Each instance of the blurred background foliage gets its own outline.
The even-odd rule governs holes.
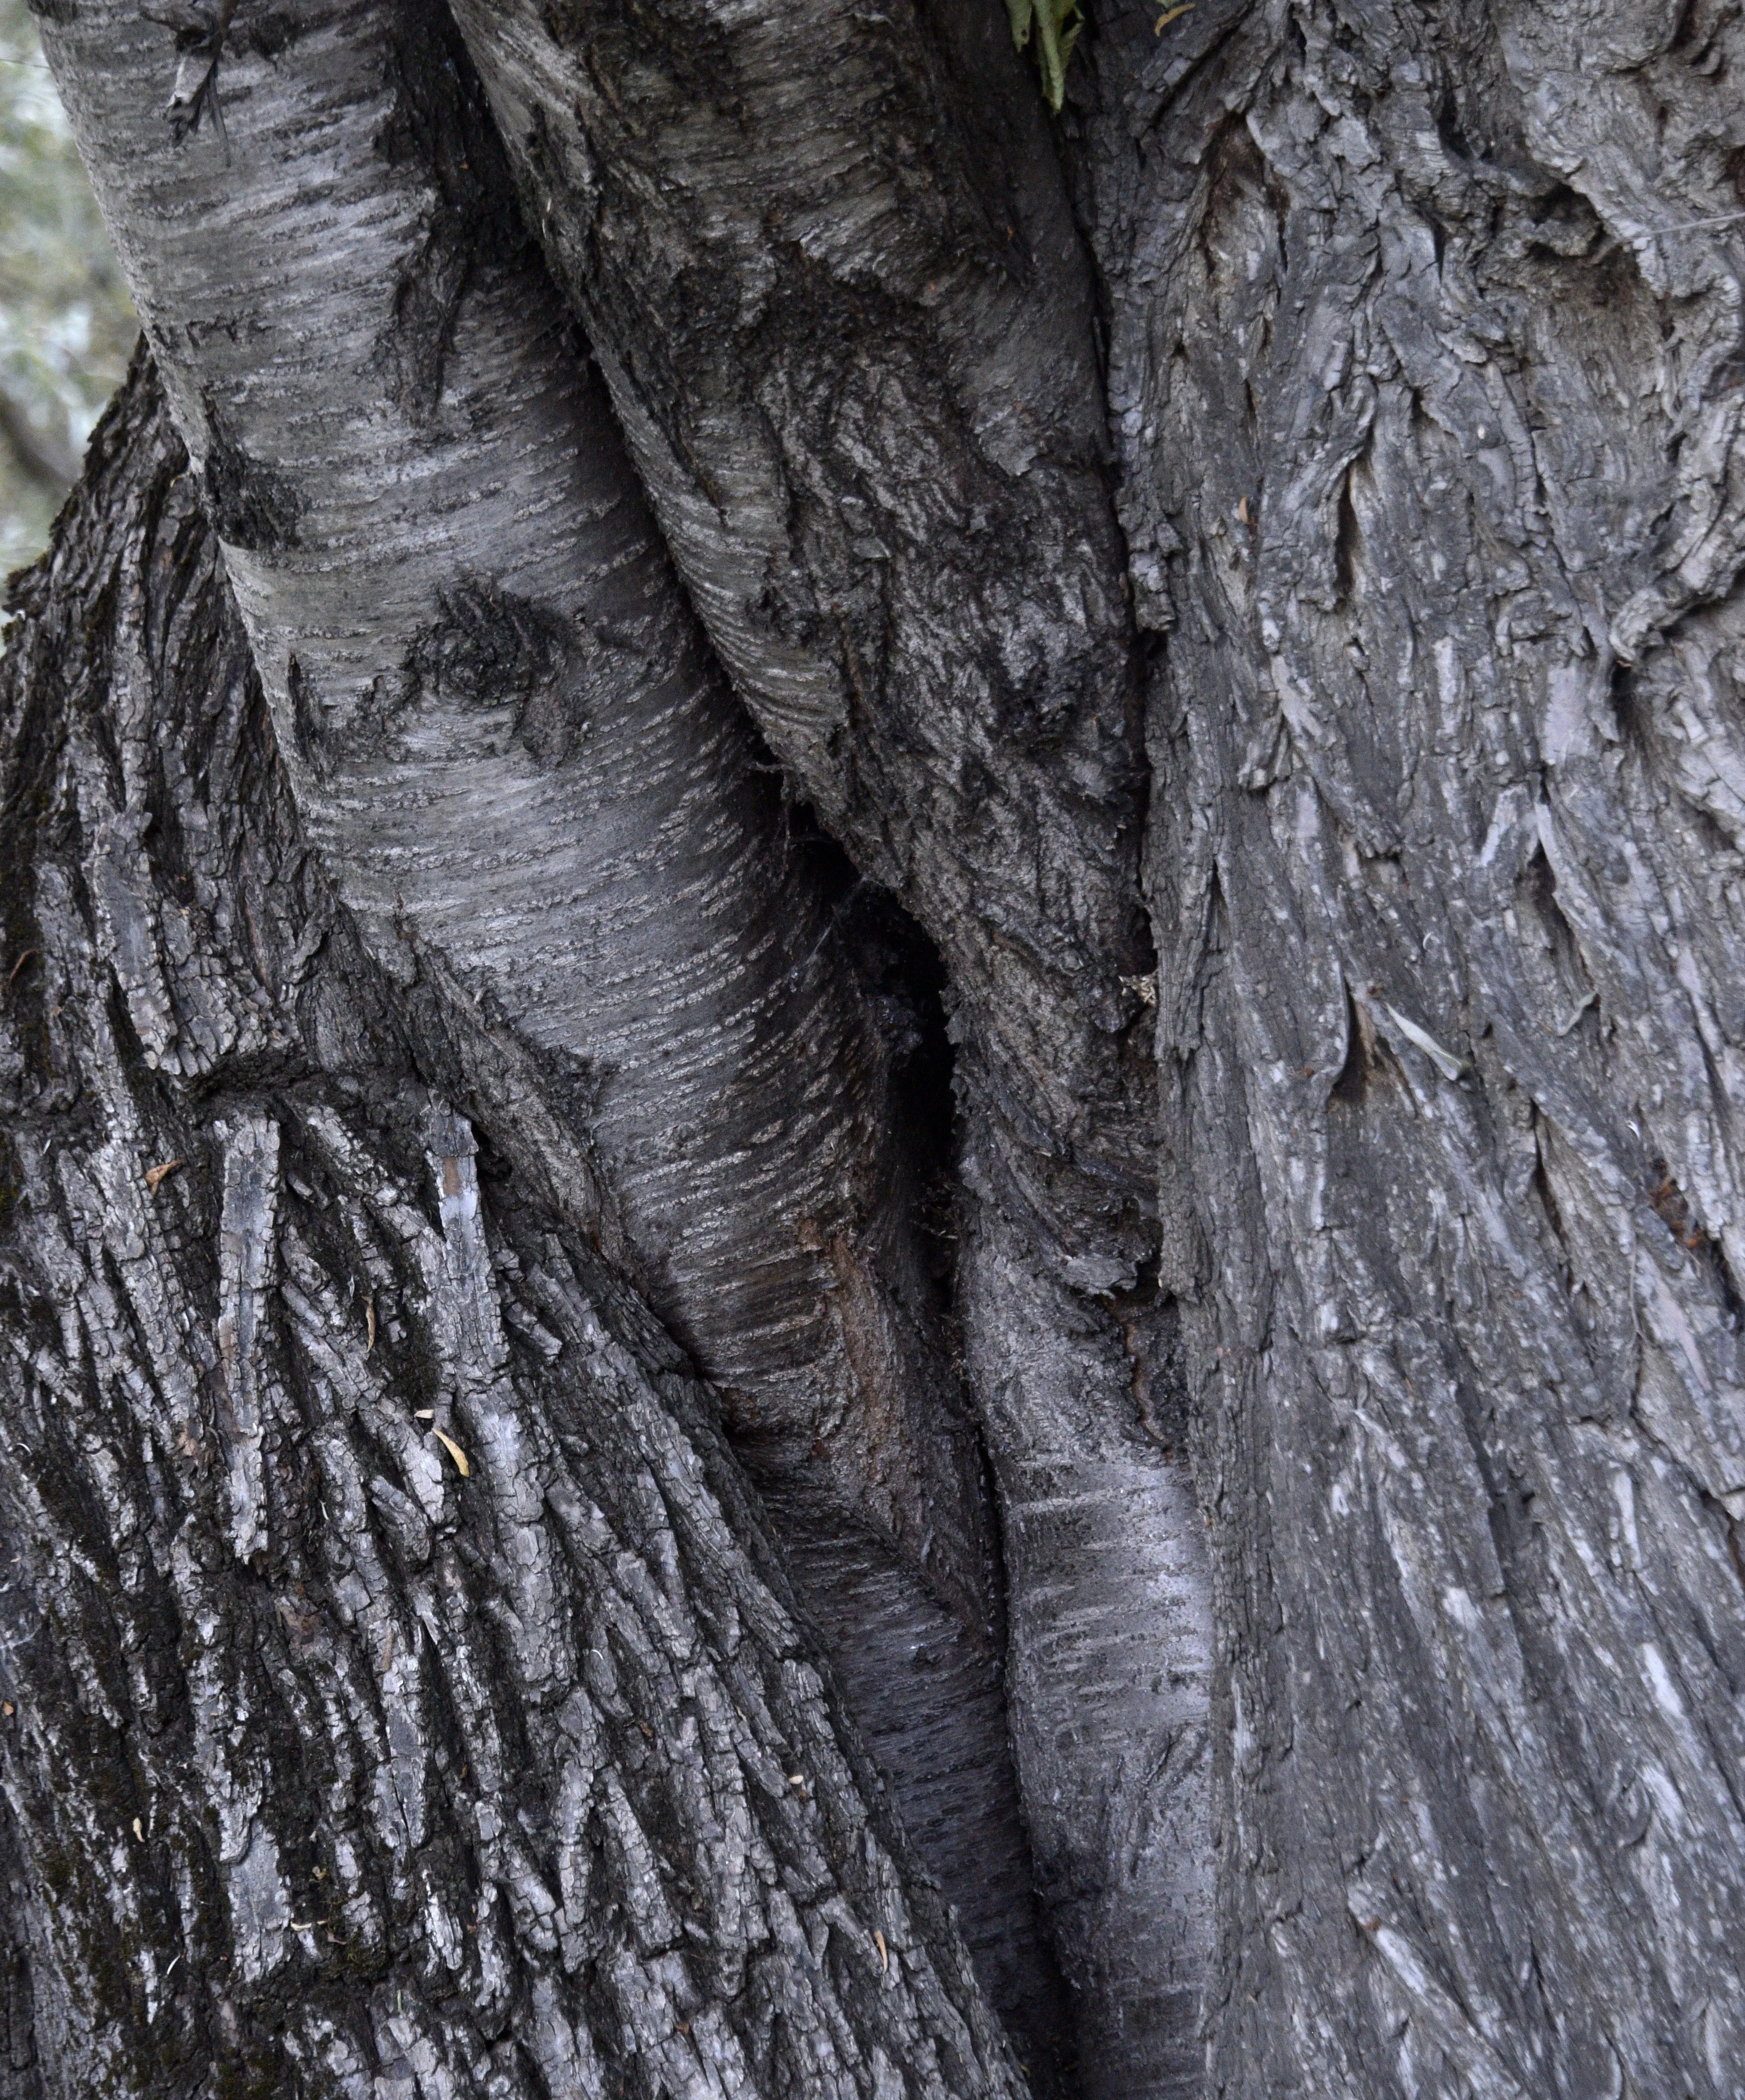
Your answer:
[[[88,434],[123,374],[138,328],[119,270],[70,135],[24,0],[0,0],[0,576],[34,558],[45,545],[50,525],[77,471]]]

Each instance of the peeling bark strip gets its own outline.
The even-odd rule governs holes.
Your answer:
[[[1020,2098],[1025,2089],[938,1897],[876,1809],[877,1785],[809,1657],[760,1515],[712,1423],[712,1396],[554,1200],[576,1158],[506,1087],[477,1128],[429,1083],[432,1065],[466,1092],[505,1068],[465,1001],[430,984],[385,985],[303,845],[218,554],[144,364],[94,441],[92,476],[25,593],[0,679],[0,900],[42,962],[0,998],[0,2085],[8,2100],[114,2092],[155,2100],[213,2087],[333,2100],[548,2100],[552,2094]],[[170,1012],[217,1044],[191,1080],[148,1060],[95,905],[101,819],[122,796],[153,810],[132,874],[178,944],[162,961]],[[250,1366],[260,1549],[241,1562],[224,1440]],[[148,1194],[142,1165],[174,1157],[185,1164]],[[442,1451],[438,1428],[470,1456],[464,1480]]]
[[[941,1341],[942,1309],[907,1215],[921,1167],[892,1135],[890,1053],[844,960],[829,898],[666,560],[600,387],[517,217],[506,170],[460,42],[434,7],[334,4],[311,11],[269,51],[240,17],[212,78],[226,133],[172,143],[155,112],[170,39],[123,0],[91,0],[48,31],[50,51],[219,533],[306,826],[378,964],[401,982],[442,974],[542,1055],[561,1113],[586,1118],[629,1252],[658,1309],[729,1397],[733,1430],[775,1502],[852,1531],[866,1566],[868,1606],[900,1590],[896,1621],[966,1628],[993,1685],[999,1619],[991,1522],[972,1418]],[[957,1789],[953,1820],[1023,1889],[1029,1876],[1022,1833],[996,1812],[1007,1746],[987,1697],[954,1710],[965,1733],[915,1779]],[[130,998],[161,1059],[179,1058],[134,832],[116,834],[116,944]],[[834,1640],[880,1642],[875,1626],[831,1624]],[[1033,1943],[1033,1904],[998,1929]],[[1052,2010],[1007,2008],[1046,2029]]]
[[[1150,967],[1137,893],[1140,810],[1131,622],[1111,499],[1088,279],[1035,93],[994,0],[856,11],[826,2],[754,11],[694,0],[659,8],[461,3],[457,9],[558,280],[584,320],[675,556],[719,650],[770,743],[864,871],[896,889],[941,949],[958,1004],[963,1069],[996,1165],[1099,1290],[1130,1277],[1148,1249],[1149,1053],[1133,980]]]
[[[1151,706],[1167,1145],[1195,1176],[1168,1242],[1164,1281],[1182,1293],[1216,1549],[1227,1841],[1215,2085],[1223,2093],[1737,2095],[1745,2055],[1745,1167],[1737,1108],[1745,1080],[1745,748],[1740,339],[1745,27],[1730,6],[1273,2],[1203,5],[1158,40],[1149,7],[1106,7],[1088,43],[1079,166],[1112,311],[1111,387],[1137,570],[1159,565],[1147,617],[1173,629]]]
[[[256,1111],[214,1127],[214,1135],[223,1149],[223,1195],[219,1246],[219,1308],[217,1341],[224,1391],[219,1422],[228,1471],[231,1542],[239,1560],[267,1548],[265,1497],[262,1469],[262,1397],[256,1352],[266,1295],[274,1279],[275,1217],[278,1193],[279,1126]]]

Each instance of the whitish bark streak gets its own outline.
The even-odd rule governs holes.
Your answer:
[[[973,1426],[937,1334],[941,1312],[908,1221],[918,1170],[889,1135],[888,1056],[848,970],[829,902],[787,824],[778,787],[676,585],[597,382],[520,223],[489,117],[452,30],[431,7],[333,5],[230,28],[210,88],[228,114],[177,144],[160,116],[172,40],[122,0],[95,1],[47,31],[51,55],[218,531],[306,823],[379,965],[404,981],[426,951],[545,1056],[557,1101],[591,1130],[626,1246],[660,1312],[729,1396],[731,1429],[772,1495],[853,1533],[866,1564],[868,1611],[900,1590],[897,1630],[820,1613],[832,1641],[864,1643],[910,1670],[909,1620],[967,1629],[985,1680],[997,1667],[997,1597],[989,1520]],[[977,1858],[1002,1855],[1022,1884],[1023,1837],[1002,1814],[1007,1747],[980,1699],[945,1709],[967,1732],[917,1783],[954,1785],[961,1852],[938,1859],[968,1913],[981,1901]],[[144,928],[133,928],[125,827],[112,887],[139,960],[132,997],[165,1070],[195,1072],[204,1057],[167,1016]],[[999,1925],[1033,1949],[1034,1926],[1018,1915]]]
[[[936,1897],[868,1805],[875,1785],[808,1655],[758,1515],[712,1424],[712,1398],[550,1196],[575,1161],[541,1147],[527,1081],[483,1140],[425,1083],[432,1061],[469,1092],[495,1056],[468,1005],[422,977],[389,995],[301,842],[245,640],[180,452],[143,373],[95,440],[96,470],[28,598],[0,683],[0,858],[7,933],[34,951],[0,999],[0,1882],[7,2093],[94,2093],[150,2100],[214,2086],[357,2100],[698,2093],[879,2100],[1023,2092]],[[135,900],[163,930],[162,986],[178,1030],[199,1014],[214,1035],[198,1077],[177,1076],[144,1033],[93,900],[121,820],[134,819]],[[246,1477],[262,1522],[239,1538],[230,1444],[245,1387],[259,1432]]]
[[[1745,135],[1736,8],[1342,2],[1199,10],[1155,38],[1152,8],[1105,8],[1086,77],[1080,168],[1113,315],[1111,394],[1145,617],[1173,633],[1152,708],[1166,1145],[1193,1165],[1193,1203],[1172,1200],[1163,1279],[1185,1303],[1203,1489],[1215,1523],[1227,1794],[1217,2086],[1227,2094],[1738,2094],[1745,2015],[1735,1923],[1745,1904],[1744,1361],[1742,1339],[1745,716],[1741,715],[1740,232],[1731,178]]]

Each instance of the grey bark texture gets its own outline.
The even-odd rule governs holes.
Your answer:
[[[1110,317],[1109,391],[1141,617],[1168,639],[1148,701],[1166,1191],[1163,1284],[1181,1299],[1199,1484],[1215,1542],[1223,1860],[1212,2085],[1223,2094],[1735,2095],[1745,2088],[1745,1823],[1742,1212],[1741,510],[1742,20],[1731,7],[1320,3],[1202,7],[1157,35],[1150,7],[1102,9],[1071,126],[1077,196],[1098,252]]]
[[[1183,1447],[1148,1436],[1157,1306],[1139,1279],[1153,1252],[1148,949],[1137,914],[1140,799],[1133,723],[1141,659],[1113,510],[1089,276],[1038,100],[998,11],[979,0],[886,9],[478,6],[457,7],[556,276],[587,326],[680,568],[747,704],[857,862],[893,885],[937,942],[952,989],[967,1206],[959,1285],[969,1368],[1000,1492],[1015,1649],[1009,1688],[1020,1785],[1060,1957],[1076,1995],[1089,2089],[1135,2097],[1197,2082],[1197,2000],[1210,1951],[1209,1584]]]
[[[1745,17],[1733,0],[1205,0],[1187,11],[1095,0],[1053,125],[995,5],[457,4],[457,34],[433,11],[337,0],[151,22],[112,0],[42,0],[48,36],[197,472],[187,474],[141,375],[24,608],[0,690],[7,984],[0,1002],[0,2100],[114,2092],[1017,2093],[1378,2100],[1738,2100],[1745,2092],[1745,1351],[1739,1133],[1745,1021]],[[890,890],[937,951],[957,1089],[898,1041],[929,1026]]]
[[[801,1630],[760,1514],[719,1435],[715,1400],[599,1254],[598,1166],[541,1105],[539,1070],[437,971],[385,978],[304,844],[222,562],[148,364],[100,430],[77,505],[26,592],[1,692],[7,934],[25,950],[0,1019],[6,1121],[5,1349],[0,1356],[0,1752],[8,1812],[0,1837],[8,2093],[638,2094],[1018,2094],[1025,2088],[936,1891],[910,1864]],[[199,1072],[177,1074],[131,1016],[152,969],[170,1013],[214,1039]]]

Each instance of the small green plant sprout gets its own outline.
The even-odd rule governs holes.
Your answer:
[[[1029,44],[1034,30],[1044,96],[1051,109],[1058,114],[1063,104],[1066,68],[1085,22],[1080,0],[1006,0],[1016,46],[1021,52]],[[1185,4],[1167,5],[1154,24],[1154,33],[1161,35],[1166,27],[1195,10],[1196,0],[1185,0]]]
[[[1066,68],[1084,24],[1080,0],[1006,0],[1016,46],[1021,52],[1030,42],[1033,29],[1044,96],[1051,109],[1058,113],[1062,107]]]

